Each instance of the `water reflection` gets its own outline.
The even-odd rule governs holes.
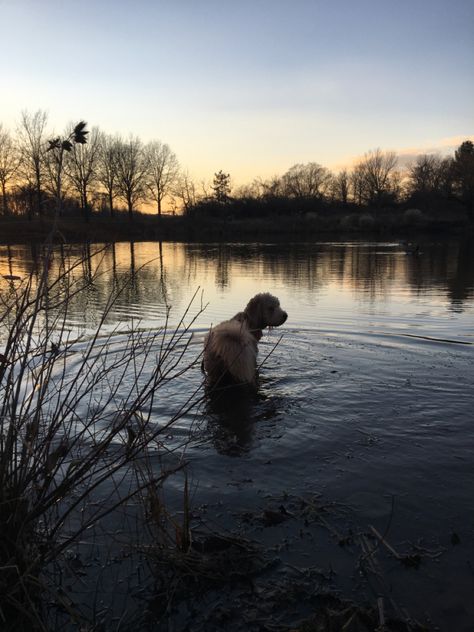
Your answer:
[[[258,291],[269,290],[279,295],[280,299],[294,306],[289,320],[294,326],[339,322],[342,314],[355,319],[363,310],[360,305],[372,305],[372,310],[389,313],[396,319],[402,313],[409,318],[420,313],[415,304],[419,302],[425,313],[427,301],[431,306],[429,312],[440,306],[449,312],[459,314],[472,309],[474,292],[474,255],[472,240],[423,243],[421,256],[409,256],[398,243],[355,242],[300,244],[184,244],[155,242],[67,245],[57,245],[47,267],[50,280],[71,266],[75,281],[84,281],[85,290],[72,296],[69,312],[70,325],[87,329],[97,323],[112,291],[116,292],[116,301],[106,314],[106,325],[115,325],[140,320],[144,326],[153,327],[163,323],[170,309],[178,320],[198,286],[203,289],[205,298],[210,304],[202,323],[203,328],[242,309],[250,297]],[[0,274],[9,278],[40,275],[47,255],[41,245],[0,245]]]
[[[381,531],[391,522],[391,542],[420,541],[439,543],[454,529],[461,530],[462,556],[473,556],[469,532],[472,502],[472,378],[474,330],[474,265],[472,241],[423,244],[421,256],[410,256],[396,243],[234,244],[117,243],[106,247],[95,244],[58,246],[47,264],[51,283],[65,269],[72,266],[71,276],[86,287],[71,297],[66,318],[70,327],[88,333],[107,307],[111,291],[117,296],[104,321],[111,330],[121,326],[160,327],[170,310],[176,323],[199,286],[210,306],[192,329],[196,346],[188,348],[191,363],[199,355],[206,327],[238,312],[257,291],[270,290],[279,297],[290,316],[281,331],[285,336],[263,369],[257,397],[243,398],[239,392],[207,400],[200,412],[178,420],[165,439],[170,450],[186,448],[197,487],[195,504],[206,508],[208,522],[229,519],[228,528],[233,529],[241,507],[261,514],[264,499],[280,499],[283,493],[299,497],[322,489],[327,498],[354,507],[354,523],[362,533],[374,519],[374,506]],[[467,605],[472,584],[468,568],[459,564],[459,547],[450,547],[416,586],[407,583],[406,569],[391,567],[391,580],[409,609],[439,607],[433,597],[441,592],[452,600],[459,599],[460,590]],[[47,253],[39,246],[0,246],[0,274],[40,277]],[[167,419],[202,385],[202,376],[197,366],[168,385],[164,396],[157,398],[153,409],[154,423]],[[291,547],[301,541],[306,566],[319,568],[327,545],[313,546],[319,535],[309,544],[298,535],[290,539]],[[380,510],[388,493],[397,498],[393,519]],[[20,282],[0,278],[2,290],[15,292]],[[353,577],[352,563],[341,565],[337,577]],[[272,346],[270,333],[261,343],[260,361]],[[132,372],[119,378],[122,386],[135,379]],[[243,536],[255,538],[255,524],[251,524]],[[327,563],[333,563],[334,549],[327,547]],[[201,431],[189,440],[195,421]],[[120,350],[127,337],[114,339]]]
[[[208,392],[205,414],[207,419],[208,429],[213,445],[218,453],[230,456],[240,456],[251,448],[255,430],[254,420],[256,397],[242,387],[232,387]]]
[[[423,256],[409,256],[398,244],[336,243],[260,245],[249,245],[221,244],[216,246],[189,244],[183,245],[188,263],[196,261],[195,267],[214,267],[216,272],[216,286],[226,287],[236,268],[247,272],[249,276],[278,279],[312,291],[334,280],[344,287],[350,287],[357,292],[362,292],[374,300],[386,294],[395,283],[409,286],[416,294],[433,288],[446,289],[451,302],[459,309],[459,304],[473,296],[474,278],[474,257],[472,241],[463,241],[427,244],[423,248]]]
[[[266,431],[277,423],[279,417],[288,413],[288,402],[285,396],[266,383],[265,379],[261,378],[258,391],[250,390],[243,386],[237,386],[211,390],[207,394],[203,416],[206,420],[208,433],[212,444],[217,453],[232,457],[238,457],[250,452],[255,446],[261,427],[265,427]]]

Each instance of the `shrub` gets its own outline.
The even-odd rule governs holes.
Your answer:
[[[94,277],[75,276],[74,271],[85,262],[80,260],[63,266],[57,277],[50,279],[49,267],[52,251],[50,246],[46,251],[44,267],[38,277],[32,274],[22,281],[12,277],[0,293],[3,310],[0,323],[6,335],[4,351],[0,356],[0,582],[0,614],[2,630],[25,629],[46,629],[44,606],[46,594],[50,603],[72,610],[63,586],[55,587],[46,572],[51,563],[60,561],[86,530],[101,523],[107,515],[146,488],[158,485],[181,465],[130,477],[124,492],[118,482],[137,467],[138,458],[161,449],[163,436],[171,425],[198,402],[198,390],[188,393],[178,409],[170,412],[167,421],[156,424],[152,414],[153,404],[162,387],[194,366],[198,358],[186,360],[192,324],[203,308],[185,325],[190,306],[176,328],[168,326],[169,311],[163,327],[156,332],[127,331],[117,346],[115,332],[104,335],[103,326],[124,286],[111,294],[93,336],[79,344],[67,329],[68,306],[73,297],[94,283]],[[109,503],[92,503],[93,496],[105,483],[114,491]]]
[[[421,210],[416,208],[411,208],[413,209],[408,209],[404,211],[403,216],[403,220],[406,225],[421,226],[427,224],[427,219],[425,215]]]
[[[370,214],[366,213],[359,216],[358,221],[359,227],[362,229],[370,229],[374,228],[376,223],[375,218]]]

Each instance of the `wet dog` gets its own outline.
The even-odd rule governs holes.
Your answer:
[[[267,327],[276,327],[281,325],[287,320],[287,314],[280,306],[279,299],[268,293],[260,293],[251,299],[244,310],[235,315],[232,319],[223,322],[212,328],[207,335],[204,345],[203,368],[206,374],[208,386],[226,386],[238,384],[256,385],[256,377],[258,342],[262,336],[262,330]]]

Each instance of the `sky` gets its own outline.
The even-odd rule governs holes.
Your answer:
[[[474,2],[467,0],[88,0],[0,0],[2,83],[0,90],[0,123],[14,131],[22,111],[46,110],[51,129],[59,133],[71,122],[83,120],[107,133],[139,136],[143,142],[158,140],[168,144],[194,179],[209,181],[220,168],[231,176],[234,185],[249,183],[255,178],[281,175],[295,163],[317,162],[335,171],[351,164],[366,152],[378,148],[397,152],[403,160],[428,152],[451,153],[466,138],[474,139]]]

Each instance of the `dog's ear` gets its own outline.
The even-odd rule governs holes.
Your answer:
[[[260,329],[266,325],[263,321],[263,294],[258,294],[251,299],[245,309],[250,325],[249,325],[251,329]]]

